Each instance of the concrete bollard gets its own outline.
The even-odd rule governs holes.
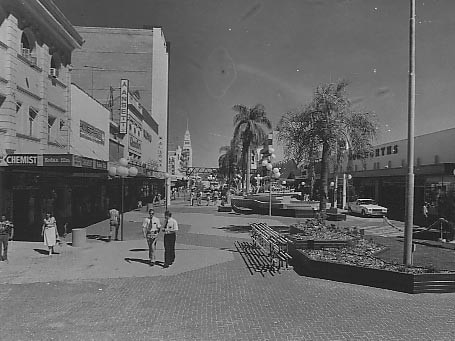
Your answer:
[[[77,229],[72,229],[72,246],[75,247],[80,247],[85,245],[86,241],[86,229],[84,228],[75,228]]]

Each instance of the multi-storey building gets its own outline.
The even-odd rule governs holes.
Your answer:
[[[162,29],[158,27],[146,29],[109,28],[100,27],[76,27],[79,33],[85,40],[83,49],[76,51],[73,58],[73,81],[93,95],[99,101],[106,103],[112,92],[114,98],[120,96],[120,79],[129,79],[131,93],[134,94],[132,101],[140,101],[142,109],[148,111],[146,117],[149,122],[152,117],[154,122],[148,125],[156,128],[158,136],[152,143],[157,145],[156,156],[154,150],[144,158],[139,144],[141,128],[139,129],[141,115],[136,115],[133,109],[129,119],[132,129],[128,131],[129,138],[128,143],[124,147],[128,149],[127,154],[131,159],[149,162],[156,159],[160,171],[166,172],[168,108],[168,63],[169,45],[165,39]]]
[[[41,224],[44,211],[53,211],[60,224],[68,220],[73,224],[85,223],[80,218],[85,217],[87,221],[96,216],[102,209],[100,205],[102,188],[100,174],[106,174],[107,163],[101,155],[78,153],[76,149],[83,148],[74,137],[74,132],[78,130],[80,136],[99,136],[90,129],[98,124],[87,118],[77,121],[78,127],[73,126],[76,121],[71,115],[72,91],[70,80],[72,50],[82,47],[83,39],[54,4],[49,0],[35,0],[21,1],[5,0],[0,3],[0,151],[2,157],[0,171],[0,209],[15,219],[16,237],[30,239],[39,237]],[[93,201],[88,201],[78,204],[74,200],[77,196],[77,192],[84,192],[87,186],[91,188]]]
[[[182,151],[182,155],[183,165],[182,163],[183,168],[192,167],[193,167],[193,161],[192,163],[193,157],[193,153],[191,143],[191,138],[190,133],[188,128],[188,126],[184,135],[184,139]]]

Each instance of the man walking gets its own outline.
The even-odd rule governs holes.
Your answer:
[[[12,240],[14,235],[14,228],[13,223],[6,219],[6,215],[4,214],[3,213],[0,219],[0,261],[8,261],[7,254],[8,248],[8,244],[9,240]]]
[[[111,208],[109,211],[110,219],[110,226],[108,240],[109,242],[113,236],[114,230],[115,232],[115,239],[117,242],[118,238],[118,234],[120,222],[120,215],[119,211],[115,208]]]
[[[154,209],[150,207],[149,212],[149,217],[146,217],[143,222],[142,227],[143,234],[147,241],[149,249],[149,261],[152,266],[155,264],[156,252],[156,243],[159,231],[161,227],[160,220],[154,216]]]
[[[164,234],[165,262],[164,267],[168,267],[174,263],[175,257],[175,251],[176,233],[178,230],[178,224],[176,220],[172,218],[172,214],[169,210],[165,212]]]

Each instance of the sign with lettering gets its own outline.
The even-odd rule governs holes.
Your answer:
[[[80,122],[80,137],[84,138],[90,141],[103,145],[105,144],[105,132],[88,123],[82,120]]]
[[[127,133],[128,111],[128,104],[129,84],[129,80],[125,79],[121,79],[120,94],[120,112],[119,133],[121,134],[125,134]]]
[[[73,162],[73,160],[72,155],[68,154],[44,154],[43,157],[43,166],[72,166]]]
[[[37,166],[38,164],[38,155],[36,154],[10,154],[12,155],[7,155],[4,159],[4,160],[8,165],[21,166]]]
[[[133,136],[130,136],[129,146],[137,150],[141,150],[141,141]]]

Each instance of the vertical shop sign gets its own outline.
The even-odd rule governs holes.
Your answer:
[[[119,133],[121,134],[125,134],[127,133],[128,111],[128,102],[129,84],[129,80],[125,79],[121,79],[121,83],[120,90],[121,88],[120,101],[120,114]]]

